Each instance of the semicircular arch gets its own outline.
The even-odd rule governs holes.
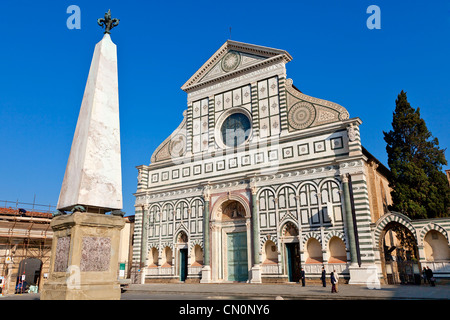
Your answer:
[[[398,212],[391,212],[384,215],[376,222],[376,226],[374,232],[374,243],[379,244],[381,234],[385,228],[388,224],[394,222],[399,224],[403,226],[409,230],[416,240],[417,243],[418,238],[416,230],[412,224],[411,219],[404,215]]]

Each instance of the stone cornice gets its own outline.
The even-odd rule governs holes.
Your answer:
[[[215,190],[222,189],[230,190],[230,188],[247,189],[253,192],[252,188],[262,187],[269,182],[272,184],[278,184],[295,182],[315,179],[332,175],[332,176],[341,178],[343,174],[350,173],[362,173],[364,161],[361,157],[347,157],[346,159],[338,160],[331,163],[326,162],[312,166],[308,164],[301,166],[287,168],[271,175],[248,175],[241,178],[231,176],[227,179],[222,179],[218,181],[208,180],[209,190],[212,194]],[[188,196],[203,196],[204,190],[203,186],[198,182],[186,183],[181,189],[179,186],[165,186],[153,189],[155,191],[138,192],[133,195],[136,197],[136,205],[142,203],[147,196],[147,200],[168,200],[167,198],[179,199],[179,195]]]
[[[292,60],[290,54],[283,50],[276,49],[244,43],[229,40],[223,44],[202,66],[181,88],[184,92],[191,92],[207,85],[235,77],[242,73],[244,73],[259,67],[279,61],[286,63]],[[204,82],[199,82],[210,69],[230,50],[234,50],[246,53],[267,57],[267,59],[246,67],[217,77]]]
[[[182,88],[185,92],[189,93],[210,85],[221,82],[237,77],[241,75],[264,67],[270,65],[280,62],[286,63],[287,62],[284,56],[280,55],[248,66],[244,68],[229,72],[229,73],[221,75],[203,82],[198,83],[188,87]]]

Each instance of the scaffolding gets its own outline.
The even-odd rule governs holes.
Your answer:
[[[43,282],[42,280],[48,272],[51,254],[51,246],[53,234],[50,224],[52,216],[50,212],[54,206],[31,203],[26,203],[7,201],[0,201],[0,282],[2,295],[15,293],[16,285],[25,281],[34,285],[34,288],[41,288]],[[38,274],[34,276],[26,275],[27,269],[27,262],[32,262],[28,259],[37,259],[41,262]],[[48,208],[48,211],[40,210],[35,212],[36,208]],[[27,289],[23,286],[23,290]]]

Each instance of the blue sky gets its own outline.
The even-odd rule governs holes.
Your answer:
[[[326,1],[132,1],[23,1],[1,0],[0,8],[0,200],[31,202],[56,205],[70,149],[95,44],[102,39],[103,32],[96,22],[109,8],[120,21],[120,26],[112,30],[112,39],[118,47],[119,87],[124,211],[132,214],[137,181],[136,166],[149,163],[153,151],[181,122],[187,96],[180,88],[201,65],[229,38],[229,26],[233,40],[287,50],[294,58],[287,65],[287,74],[305,94],[339,103],[349,111],[351,117],[362,118],[361,132],[363,145],[386,166],[387,158],[382,131],[390,131],[396,96],[402,90],[406,91],[412,107],[419,107],[429,129],[439,140],[441,149],[450,146],[448,123],[450,118],[450,1],[386,1],[382,0]],[[370,15],[366,11],[371,4],[381,8],[381,29],[367,29],[366,22]],[[81,11],[81,29],[67,29],[66,22],[71,15],[65,12],[70,5],[77,5]]]

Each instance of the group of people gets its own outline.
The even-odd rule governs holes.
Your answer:
[[[331,289],[331,293],[337,293],[338,291],[338,284],[339,276],[335,269],[330,275]],[[324,267],[322,267],[322,270],[321,279],[323,287],[326,287],[326,272]],[[305,282],[306,278],[304,269],[302,268],[301,267],[300,273],[300,277],[302,284],[302,286],[305,286]]]
[[[432,270],[428,267],[424,267],[422,273],[422,277],[424,281],[424,284],[430,283],[429,284],[434,287],[435,285],[435,278],[434,278]],[[331,289],[331,293],[337,293],[338,291],[338,284],[339,276],[335,269],[330,275]],[[321,279],[323,287],[326,287],[326,272],[324,267],[322,267],[322,270]],[[302,268],[301,267],[300,273],[300,277],[302,284],[302,286],[305,286],[305,282],[306,278],[304,269]]]
[[[427,284],[427,281],[431,286],[435,286],[435,278],[434,278],[432,270],[427,266],[428,267],[424,267],[422,273],[422,277],[424,281],[424,284]]]

